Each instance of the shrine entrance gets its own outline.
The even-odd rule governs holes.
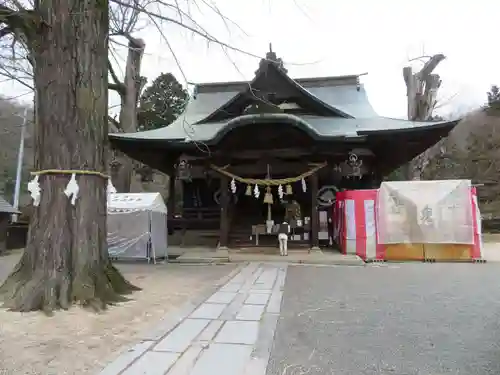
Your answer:
[[[327,214],[335,195],[332,187],[350,189],[376,188],[388,173],[411,160],[443,138],[456,125],[456,121],[446,121],[422,123],[378,117],[371,107],[359,75],[294,79],[289,76],[282,60],[271,49],[261,61],[253,79],[247,82],[230,82],[199,84],[186,108],[185,113],[168,126],[163,126],[153,131],[109,135],[112,146],[152,168],[183,180],[183,205],[181,218],[174,217],[175,193],[169,196],[169,228],[182,230],[182,244],[192,243],[198,246],[210,238],[210,247],[240,247],[255,244],[257,232],[268,238],[271,246],[276,246],[276,236],[268,226],[268,222],[280,223],[287,212],[300,211],[293,219],[302,232],[296,237],[313,249],[318,247],[328,229]],[[314,163],[328,164],[306,176],[300,176],[314,167]],[[293,194],[286,194],[287,185],[292,185]],[[174,191],[174,182],[171,178],[169,191]],[[193,132],[186,135],[187,122]],[[213,165],[223,170],[214,171]],[[302,179],[307,186],[302,190]],[[255,177],[261,181],[249,181]]]
[[[281,175],[271,177],[270,166],[266,175],[253,178],[241,176],[231,172],[229,168],[211,167],[221,175],[221,181],[226,181],[228,185],[227,191],[228,197],[221,201],[221,212],[226,212],[227,218],[221,218],[221,239],[225,237],[223,231],[227,230],[227,244],[231,247],[277,247],[277,232],[279,224],[285,221],[290,224],[291,232],[289,239],[289,247],[292,248],[317,246],[317,233],[318,219],[318,207],[316,203],[317,191],[317,172],[327,165],[327,163],[310,164],[308,171],[293,177],[285,177]],[[227,204],[227,208],[222,207],[225,200]],[[227,220],[227,229],[222,225]]]

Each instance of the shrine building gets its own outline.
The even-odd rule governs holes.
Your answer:
[[[336,190],[378,188],[383,177],[432,146],[453,129],[458,121],[417,122],[381,117],[376,114],[369,102],[358,75],[312,78],[292,79],[276,54],[270,51],[262,61],[251,82],[204,83],[197,86],[183,114],[170,125],[155,130],[108,135],[112,146],[144,164],[176,178],[170,180],[170,192],[174,191],[175,180],[181,180],[182,204],[175,203],[176,194],[170,194],[167,204],[169,211],[169,227],[181,229],[183,233],[197,233],[214,246],[236,248],[255,246],[276,246],[276,235],[272,227],[286,219],[291,224],[293,232],[289,242],[290,247],[317,247],[329,241],[328,220]],[[173,217],[176,206],[183,206],[179,217]]]

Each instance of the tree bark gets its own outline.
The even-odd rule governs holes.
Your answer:
[[[403,75],[407,89],[408,105],[407,112],[408,120],[413,121],[429,121],[432,117],[432,113],[436,104],[437,93],[441,83],[439,75],[432,73],[439,63],[445,59],[445,55],[437,54],[430,58],[419,72],[413,73],[412,67],[403,67]],[[408,163],[405,167],[405,177],[410,180],[421,180],[423,171],[428,163],[427,150]]]
[[[106,0],[38,0],[36,11],[43,21],[37,34],[37,40],[32,43],[33,49],[37,123],[35,138],[35,165],[38,170],[52,169],[106,171],[107,105],[108,4]],[[85,175],[77,176],[79,195],[74,207],[63,192],[70,178],[68,174],[40,175],[41,203],[34,210],[29,232],[28,243],[22,258],[1,288],[6,307],[18,311],[42,310],[49,312],[59,308],[67,309],[74,303],[103,310],[108,304],[126,300],[122,295],[137,289],[125,280],[108,259],[106,220],[106,179],[98,176]]]
[[[123,132],[133,132],[137,131],[137,106],[140,93],[143,87],[144,83],[140,75],[140,71],[142,59],[145,47],[144,40],[133,38],[129,36],[128,50],[128,54],[124,81],[123,85],[125,90],[121,97],[121,106],[119,118],[120,127]],[[120,164],[117,173],[117,178],[113,183],[118,192],[122,193],[126,193],[130,192],[131,180],[134,167],[132,159],[121,152],[117,151],[118,160]]]

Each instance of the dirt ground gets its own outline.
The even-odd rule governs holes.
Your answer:
[[[132,295],[133,300],[111,308],[100,315],[75,307],[68,311],[56,313],[52,318],[39,313],[16,313],[0,310],[0,375],[36,375],[95,374],[116,357],[124,347],[131,345],[137,340],[136,336],[154,326],[168,311],[181,306],[196,295],[217,284],[236,267],[232,265],[207,266],[127,264],[117,264],[127,279],[144,290]],[[4,279],[21,254],[14,254],[0,257],[0,283]]]

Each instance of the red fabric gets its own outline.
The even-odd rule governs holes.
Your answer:
[[[478,222],[477,217],[476,205],[474,197],[477,197],[477,191],[476,187],[472,187],[471,192],[471,198],[472,212],[474,227],[474,243],[471,249],[471,259],[479,259],[482,257],[481,250],[481,243],[480,232],[476,222]]]
[[[365,212],[364,202],[367,200],[373,200],[375,205],[375,210],[377,206],[377,196],[378,190],[372,189],[370,190],[354,190],[339,192],[336,195],[336,202],[333,208],[333,216],[332,225],[334,225],[335,240],[339,246],[343,254],[347,254],[347,219],[346,200],[354,200],[356,244],[356,254],[363,259],[367,259],[367,242]],[[471,190],[471,202],[473,215],[474,237],[474,243],[471,247],[471,259],[481,259],[481,245],[480,232],[477,226],[477,216],[474,198],[477,194],[475,186]],[[377,219],[377,215],[375,211],[375,223],[376,240],[375,259],[382,260],[385,258],[385,245],[378,243],[378,229],[380,224]]]

